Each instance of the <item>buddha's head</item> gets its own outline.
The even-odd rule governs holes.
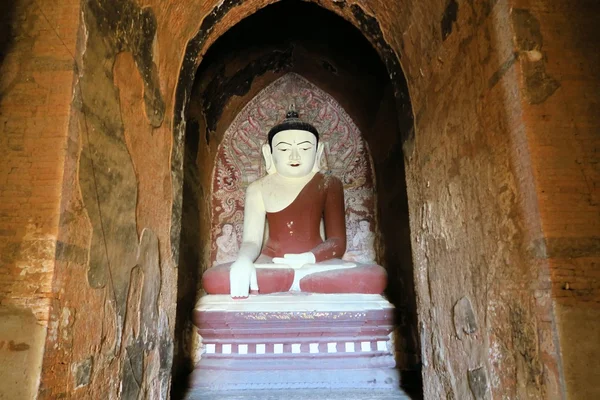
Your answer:
[[[317,172],[320,168],[323,146],[319,141],[319,137],[318,132],[314,126],[300,120],[296,111],[290,110],[287,114],[285,120],[271,129],[268,135],[268,144],[263,145],[263,154],[266,164],[268,173],[277,173],[285,177],[294,178],[306,176],[312,172]]]

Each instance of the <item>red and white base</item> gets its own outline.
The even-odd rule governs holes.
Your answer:
[[[393,326],[393,305],[380,295],[356,294],[328,294],[283,293],[267,295],[253,295],[243,300],[233,300],[227,295],[208,295],[200,299],[194,312],[194,323],[202,340],[202,353],[192,377],[192,387],[213,390],[288,388],[382,388],[398,389],[400,385],[399,375],[395,367],[391,337]]]

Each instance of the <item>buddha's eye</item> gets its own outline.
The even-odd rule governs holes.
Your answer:
[[[284,152],[285,152],[289,150],[290,149],[283,148],[281,148],[277,150]]]
[[[302,150],[306,151],[311,149],[311,147],[307,147],[309,148],[302,148]]]

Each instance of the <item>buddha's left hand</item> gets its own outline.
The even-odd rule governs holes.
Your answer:
[[[292,254],[284,254],[284,257],[276,257],[272,259],[273,263],[278,264],[285,264],[290,266],[290,268],[297,269],[301,268],[307,264],[315,264],[316,262],[315,255],[311,252],[304,252],[306,253]]]

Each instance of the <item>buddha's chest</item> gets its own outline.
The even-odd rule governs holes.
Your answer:
[[[315,185],[310,181],[292,181],[294,182],[273,180],[263,185],[262,190],[263,204],[267,213],[276,213],[293,206],[300,206],[300,210],[307,207],[321,203],[322,192],[322,185]]]

